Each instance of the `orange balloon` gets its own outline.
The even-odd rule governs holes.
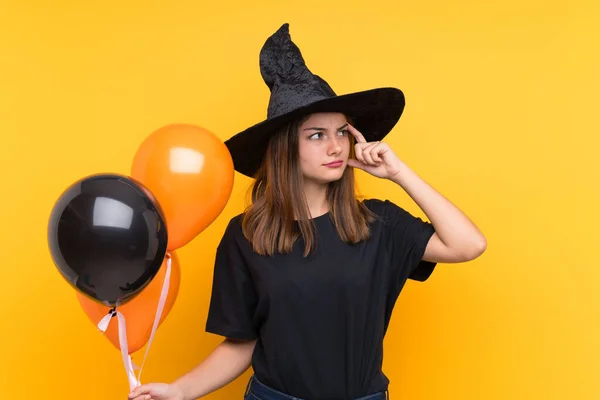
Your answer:
[[[227,204],[233,188],[234,174],[233,160],[224,142],[211,132],[198,126],[186,124],[171,124],[156,130],[144,140],[137,151],[133,160],[131,174],[133,178],[139,181],[151,191],[162,209],[168,230],[168,250],[178,249],[192,240],[215,220]]]
[[[122,306],[116,308],[125,317],[128,347],[128,351],[130,355],[143,347],[149,340],[166,272],[166,257],[161,268],[152,280],[138,295]],[[172,309],[178,295],[181,277],[179,260],[175,252],[171,252],[171,271],[168,295],[159,322],[159,327]],[[81,293],[76,292],[81,307],[93,324],[97,325],[104,316],[110,311],[111,307],[105,306]],[[115,318],[109,325],[104,334],[116,348],[120,349],[117,318]]]

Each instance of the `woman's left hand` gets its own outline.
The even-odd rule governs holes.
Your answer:
[[[363,135],[354,127],[348,124],[348,129],[356,139],[355,150],[356,159],[349,159],[347,165],[353,167],[361,169],[374,176],[385,179],[391,179],[400,172],[404,164],[396,155],[387,143],[378,141],[374,142],[367,142]]]

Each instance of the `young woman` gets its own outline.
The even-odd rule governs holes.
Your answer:
[[[404,96],[398,89],[384,88],[337,96],[325,81],[310,72],[288,33],[288,24],[284,24],[264,45],[260,58],[261,73],[271,92],[267,119],[226,141],[237,171],[255,179],[252,189],[252,203],[243,213],[231,219],[217,250],[212,295],[206,329],[226,339],[197,367],[171,384],[152,383],[139,386],[130,395],[130,399],[179,400],[200,398],[230,383],[252,366],[254,373],[248,383],[245,400],[387,399],[388,380],[382,371],[383,341],[395,302],[407,279],[425,281],[438,263],[455,263],[473,260],[484,252],[487,243],[479,229],[456,207],[413,172],[382,139],[394,127],[404,109]],[[388,200],[355,198],[354,168],[395,183],[409,194],[432,222],[424,222]]]

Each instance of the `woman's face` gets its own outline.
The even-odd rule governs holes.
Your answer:
[[[347,129],[347,120],[343,113],[317,113],[309,116],[299,127],[299,163],[305,181],[311,181],[315,183],[324,184],[341,179],[345,169],[350,152],[350,133]]]

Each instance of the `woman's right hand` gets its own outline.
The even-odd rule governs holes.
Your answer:
[[[133,400],[184,400],[184,396],[181,390],[176,385],[161,383],[149,383],[137,387],[129,394],[128,399]]]

